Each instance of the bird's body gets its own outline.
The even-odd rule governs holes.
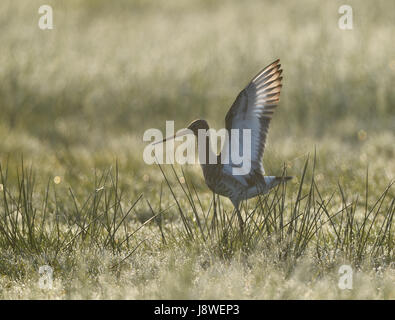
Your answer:
[[[241,201],[255,197],[260,194],[264,194],[284,180],[290,179],[290,177],[284,177],[265,176],[259,177],[259,181],[252,181],[246,185],[241,183],[239,180],[234,178],[234,176],[224,173],[221,164],[218,165],[214,164],[205,164],[201,165],[206,184],[210,190],[217,194],[224,196],[230,199],[235,207],[238,208]]]
[[[290,177],[265,176],[262,161],[270,121],[279,101],[282,80],[279,59],[260,71],[239,94],[227,114],[225,120],[225,126],[230,138],[230,131],[235,129],[241,131],[245,129],[251,129],[251,154],[249,160],[251,169],[247,173],[240,175],[233,174],[233,169],[240,167],[232,162],[231,152],[232,138],[227,140],[228,145],[223,146],[222,153],[217,156],[217,163],[209,164],[209,155],[213,156],[208,135],[206,135],[206,159],[200,162],[207,186],[215,193],[229,198],[237,210],[240,219],[239,205],[241,201],[266,193],[272,188],[282,182],[290,179]],[[204,120],[195,120],[187,127],[197,137],[199,129],[209,130],[208,123]],[[239,139],[239,156],[243,150],[243,141]],[[189,133],[183,132],[174,136],[176,137]]]
[[[255,172],[254,174],[244,175],[232,175],[230,170],[232,166],[221,163],[221,154],[218,155],[216,163],[210,164],[209,161],[209,155],[211,151],[209,138],[207,135],[206,140],[206,155],[207,159],[200,164],[201,166],[205,181],[210,190],[217,194],[224,196],[230,199],[235,207],[238,208],[241,201],[255,197],[260,194],[265,194],[272,188],[280,183],[281,181],[290,179],[290,177],[286,177],[264,176],[262,172]]]

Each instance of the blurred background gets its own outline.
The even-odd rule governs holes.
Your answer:
[[[143,162],[142,153],[146,144],[142,140],[143,132],[150,128],[165,129],[165,120],[175,120],[176,129],[182,128],[193,119],[206,118],[211,126],[218,129],[223,127],[225,114],[239,92],[259,70],[279,57],[284,70],[283,89],[279,106],[272,122],[264,161],[266,172],[281,173],[284,162],[292,174],[298,175],[307,154],[316,150],[321,168],[321,180],[343,178],[351,183],[363,181],[368,166],[374,180],[384,186],[394,177],[395,79],[395,2],[386,0],[376,1],[346,1],[353,9],[353,30],[341,30],[338,26],[340,1],[200,1],[154,0],[138,1],[70,0],[66,1],[2,0],[0,6],[0,162],[18,163],[22,157],[34,166],[43,180],[56,176],[68,183],[88,181],[94,168],[111,165],[117,158],[133,193],[156,188],[144,182],[160,180],[157,170]],[[54,30],[40,30],[38,8],[44,3],[53,7]],[[197,168],[191,167],[192,174],[200,174]]]

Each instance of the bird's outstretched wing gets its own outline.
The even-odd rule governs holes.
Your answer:
[[[227,114],[225,120],[225,125],[229,135],[230,144],[232,144],[231,129],[239,129],[239,141],[242,142],[242,129],[251,129],[251,168],[250,172],[245,178],[252,177],[256,174],[264,175],[264,171],[262,163],[262,159],[271,118],[279,101],[281,87],[282,73],[280,61],[276,60],[257,74],[245,88],[239,94]],[[230,160],[230,164],[224,167],[224,171],[228,171],[234,166]],[[239,155],[243,155],[243,146],[241,142],[239,145]]]

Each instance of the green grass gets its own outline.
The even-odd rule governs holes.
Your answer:
[[[54,10],[54,31],[42,31],[37,26],[39,1],[3,1],[0,9],[1,41],[3,48],[0,54],[0,298],[41,298],[71,299],[80,298],[252,298],[294,298],[395,299],[394,215],[395,209],[394,174],[395,71],[393,5],[389,0],[372,3],[349,2],[354,11],[354,30],[345,32],[337,28],[339,0],[329,3],[306,0],[297,3],[260,1],[241,2],[231,1],[119,1],[114,2],[73,0],[68,2],[48,1]],[[165,120],[175,120],[176,130],[196,118],[205,118],[216,129],[222,128],[225,114],[238,93],[256,72],[277,58],[281,58],[284,75],[280,104],[272,121],[264,158],[265,171],[271,175],[280,175],[285,171],[296,178],[264,196],[243,203],[242,213],[246,223],[242,234],[230,200],[212,195],[205,185],[199,166],[151,166],[144,163],[142,135],[147,128],[165,128]],[[350,263],[354,271],[353,290],[338,289],[339,266]],[[40,290],[38,268],[46,263],[54,268],[54,287],[50,290]]]

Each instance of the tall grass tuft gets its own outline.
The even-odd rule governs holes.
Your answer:
[[[309,254],[321,264],[329,267],[335,262],[346,261],[358,267],[366,261],[371,265],[381,264],[389,265],[394,259],[393,219],[395,210],[395,200],[390,192],[393,182],[389,184],[378,199],[372,200],[369,196],[368,174],[366,178],[366,189],[363,200],[359,195],[350,195],[339,182],[337,190],[331,193],[323,193],[315,178],[316,157],[314,155],[313,164],[309,165],[309,158],[306,159],[296,190],[289,192],[287,183],[280,185],[266,194],[242,203],[241,210],[246,224],[242,233],[237,220],[236,211],[226,204],[227,200],[213,193],[210,204],[204,205],[192,180],[187,178],[183,170],[179,174],[172,165],[170,174],[165,172],[159,164],[160,170],[177,207],[183,228],[179,229],[180,236],[175,238],[180,246],[189,246],[198,244],[214,251],[217,256],[228,260],[238,253],[246,254],[264,248],[275,253],[278,260],[293,265],[300,259]],[[184,207],[180,204],[182,199],[186,199]]]
[[[70,186],[69,191],[69,196],[60,200],[52,182],[48,181],[45,190],[40,191],[36,190],[35,177],[32,167],[26,168],[22,160],[21,166],[17,173],[17,179],[14,183],[9,180],[9,174],[8,163],[4,169],[0,163],[0,182],[1,186],[0,205],[0,246],[2,250],[11,250],[19,255],[37,255],[44,254],[53,263],[61,252],[73,251],[76,247],[81,250],[94,247],[100,250],[111,250],[115,256],[133,251],[138,244],[134,236],[141,227],[130,231],[129,218],[135,207],[141,199],[142,195],[131,201],[125,199],[123,192],[119,185],[118,164],[114,170],[110,169],[95,177],[95,184],[93,189],[87,196],[79,198]]]

